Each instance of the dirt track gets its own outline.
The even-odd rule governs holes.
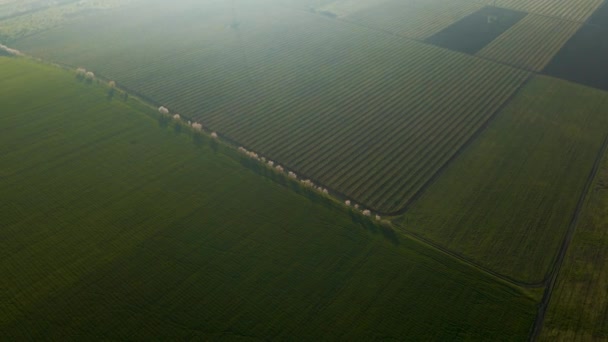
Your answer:
[[[577,224],[591,188],[595,181],[596,176],[600,168],[604,156],[608,150],[608,135],[607,135],[599,151],[591,171],[588,177],[583,191],[579,200],[568,229],[548,278],[545,283],[546,287],[542,300],[539,306],[538,312],[530,338],[531,341],[535,341],[540,335],[543,325],[546,312],[562,265],[566,254],[575,232]]]

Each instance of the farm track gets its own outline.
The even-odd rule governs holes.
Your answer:
[[[539,306],[538,312],[529,341],[535,341],[539,337],[542,330],[544,320],[549,303],[561,268],[567,252],[574,235],[578,221],[580,217],[591,188],[594,182],[601,165],[604,156],[608,151],[608,135],[607,135],[598,153],[592,169],[587,179],[584,190],[581,195],[578,202],[570,224],[558,253],[556,260],[553,265],[549,276],[545,281],[546,288],[541,302]]]

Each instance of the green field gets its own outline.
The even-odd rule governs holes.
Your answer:
[[[45,59],[90,69],[184,116],[197,119],[207,127],[268,158],[275,160],[337,193],[378,211],[389,213],[400,210],[412,197],[524,82],[527,72],[307,12],[271,5],[240,5],[238,15],[238,30],[228,27],[233,20],[230,7],[220,1],[197,4],[183,1],[170,6],[155,1],[145,8],[122,9],[111,15],[100,15],[44,32],[16,42],[15,47]]]
[[[0,0],[0,340],[403,340],[608,341],[608,206],[608,94],[600,72],[604,26],[601,0]],[[89,81],[76,68],[96,73]],[[593,88],[555,78],[562,77],[599,88]],[[159,114],[159,106],[169,107],[169,114]],[[202,124],[199,133],[189,121]]]
[[[604,156],[603,164],[597,176],[588,200],[578,224],[563,265],[560,271],[551,299],[540,339],[542,341],[595,341],[608,340],[608,283],[608,212],[608,156]]]
[[[528,283],[540,283],[549,271],[563,239],[608,129],[608,118],[605,111],[608,101],[607,93],[551,78],[537,77],[530,82],[471,146],[450,165],[445,172],[399,220],[406,230],[412,231],[434,241],[443,246],[509,277]]]
[[[78,82],[73,73],[26,61],[0,57],[0,100],[0,218],[0,340],[80,339],[131,340],[212,338],[239,339],[403,339],[456,339],[525,340],[534,319],[536,296],[502,282],[405,237],[380,234],[381,229],[331,201],[302,196],[243,167],[224,144],[213,146],[206,137],[198,145],[186,134],[155,119],[154,112],[131,98],[125,103],[118,94],[108,99],[105,86]]]

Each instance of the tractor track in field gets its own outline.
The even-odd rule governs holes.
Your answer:
[[[416,233],[409,231],[400,231],[403,235],[408,236],[434,248],[453,258],[454,258],[478,270],[489,274],[501,280],[523,288],[540,288],[545,286],[546,280],[534,283],[523,282],[494,271],[465,257],[442,246]]]
[[[538,308],[538,312],[530,336],[530,341],[536,341],[541,333],[547,309],[550,302],[555,285],[566,255],[574,235],[579,220],[588,196],[592,186],[595,182],[596,177],[602,163],[604,155],[608,152],[608,134],[598,152],[596,159],[588,177],[584,188],[572,217],[569,227],[563,240],[555,261],[552,266],[551,272],[545,282],[546,288]]]

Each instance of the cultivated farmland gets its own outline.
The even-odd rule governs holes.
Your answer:
[[[376,4],[372,7],[346,15],[343,19],[357,24],[414,39],[423,40],[447,27],[453,23],[480,9],[482,5],[470,1],[462,0],[455,1],[433,0],[426,1],[412,0],[404,1],[395,0]]]
[[[608,40],[605,39],[608,34],[608,9],[605,5],[598,13],[598,24],[586,25],[576,32],[572,37],[556,55],[543,71],[546,74],[576,82],[608,91],[608,68],[606,68],[606,60],[608,60]],[[602,21],[606,26],[599,25]],[[603,21],[599,19],[603,17]]]
[[[588,17],[603,3],[603,0],[518,0],[496,0],[496,6],[501,7],[537,14],[569,20],[581,23],[585,22]],[[495,3],[492,1],[487,1],[487,3]]]
[[[512,10],[488,6],[486,6],[449,26],[424,40],[431,44],[446,48],[471,54],[476,53],[526,16],[526,13]]]
[[[60,25],[82,16],[86,16],[109,9],[127,5],[138,0],[56,0],[52,1],[42,0],[34,0],[30,1],[19,0],[17,1],[10,1],[5,4],[0,4],[0,43],[10,43],[17,39],[31,35]]]
[[[0,58],[0,101],[0,218],[0,340],[77,339],[81,340],[222,339],[403,339],[439,340],[452,339],[524,340],[531,328],[536,297],[400,235],[390,240],[379,234],[381,228],[326,201],[305,197],[243,168],[224,145],[212,149],[209,141],[194,145],[188,134],[179,133],[180,125],[166,127],[151,117],[151,110],[136,101],[108,97],[106,86],[77,82],[73,73],[16,59]]]
[[[574,214],[608,129],[608,118],[605,114],[608,98],[607,93],[559,80],[538,76],[527,85],[484,132],[413,205],[401,220],[404,228],[434,241],[447,248],[514,279],[531,284],[541,284],[550,269]]]
[[[583,211],[559,274],[549,305],[545,319],[540,340],[545,341],[565,340],[592,341],[608,340],[608,283],[608,212],[608,156],[604,156],[604,160],[590,193],[589,200]]]
[[[226,27],[233,19],[227,6],[215,3],[198,8],[173,6],[166,8],[161,4],[147,6],[147,14],[138,16],[126,11],[51,30],[18,42],[15,46],[33,54],[71,65],[83,65],[188,117],[192,117],[249,149],[275,160],[338,193],[381,212],[395,212],[402,208],[430,178],[496,111],[518,88],[528,76],[526,72],[305,12],[276,7],[243,7],[240,13],[238,30]],[[205,11],[206,19],[201,21],[195,9]],[[115,40],[121,34],[125,39]]]
[[[477,55],[521,68],[534,71],[541,71],[570,38],[573,35],[578,31],[582,24],[576,22],[568,21],[532,14],[528,15],[512,27],[481,50]]]

